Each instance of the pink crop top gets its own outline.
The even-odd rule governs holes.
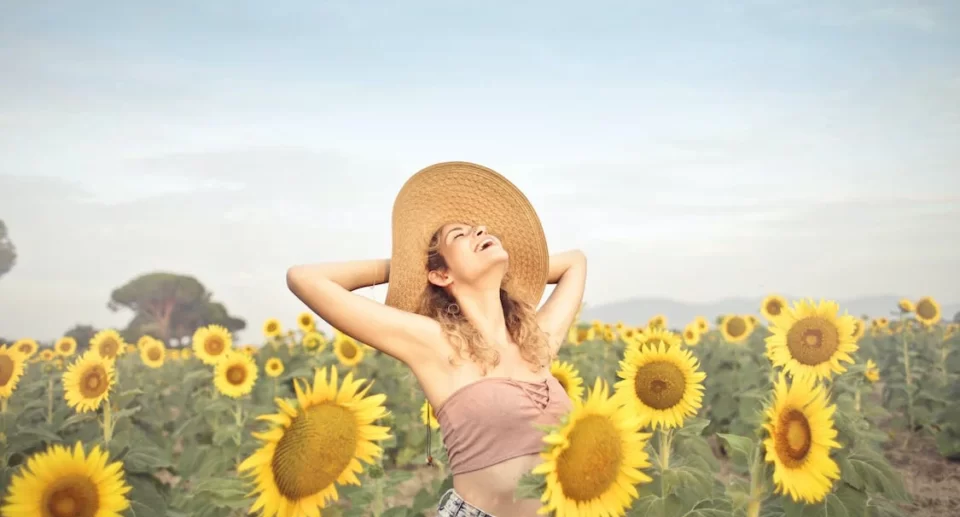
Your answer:
[[[555,425],[562,416],[572,409],[572,402],[564,389],[557,379],[551,376],[542,381],[532,382],[500,377],[485,378],[462,387],[449,396],[435,412],[448,454],[451,472],[456,475],[482,469],[516,457],[540,453],[544,447],[544,433],[534,425]]]

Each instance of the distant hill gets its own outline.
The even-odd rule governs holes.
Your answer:
[[[643,325],[655,314],[665,314],[670,328],[680,328],[698,316],[705,316],[712,325],[716,316],[735,313],[760,315],[759,308],[762,298],[732,298],[703,303],[684,302],[663,298],[634,298],[596,306],[586,305],[580,318],[587,321],[597,319],[607,322],[621,321],[629,325]],[[841,313],[845,311],[857,317],[865,314],[873,317],[890,316],[902,296],[882,295],[843,300],[836,300],[840,305]],[[960,309],[960,303],[945,303],[939,300],[944,319],[951,320]],[[797,298],[784,295],[792,303]]]

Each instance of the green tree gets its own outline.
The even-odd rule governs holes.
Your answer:
[[[198,327],[213,324],[222,325],[232,332],[242,330],[246,325],[244,320],[230,315],[224,305],[212,300],[212,295],[195,277],[163,272],[155,272],[139,276],[113,291],[108,307],[115,311],[126,309],[133,311],[134,316],[122,333],[125,340],[134,344],[142,335],[150,335],[168,344],[172,342],[180,344],[193,335]]]
[[[0,219],[0,277],[1,277],[10,271],[13,267],[15,265],[17,256],[16,249],[13,243],[9,238],[7,228],[4,222]]]

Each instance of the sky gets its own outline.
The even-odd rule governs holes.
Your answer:
[[[285,287],[286,268],[297,263],[388,257],[392,201],[405,180],[424,166],[453,159],[476,162],[498,170],[523,190],[541,216],[551,252],[580,247],[589,257],[586,302],[592,306],[643,295],[695,302],[781,292],[839,299],[879,294],[930,295],[950,304],[960,299],[960,4],[952,1],[816,0],[570,2],[300,1],[110,2],[80,6],[66,2],[11,2],[0,5],[0,210],[19,255],[16,267],[0,279],[0,337],[54,339],[76,323],[123,327],[132,315],[107,309],[110,291],[142,273],[160,270],[194,275],[249,326],[240,340],[258,343],[263,319],[276,316],[290,326],[304,306]],[[382,301],[385,285],[364,293]]]

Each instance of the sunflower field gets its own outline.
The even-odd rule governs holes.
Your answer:
[[[731,314],[674,325],[661,315],[641,324],[577,320],[551,369],[575,403],[561,423],[546,429],[540,466],[522,479],[516,495],[540,499],[543,514],[556,516],[757,517],[874,517],[912,515],[921,505],[890,453],[929,444],[945,462],[960,459],[960,363],[957,326],[942,321],[939,304],[931,298],[904,299],[885,316],[852,317],[832,301],[788,300],[773,294],[759,303],[757,314]],[[127,344],[116,330],[99,331],[81,353],[74,338],[65,337],[45,347],[27,338],[0,347],[0,516],[9,517],[433,516],[441,494],[452,485],[436,417],[407,367],[335,330],[329,335],[319,330],[312,314],[303,313],[289,330],[276,318],[263,323],[264,343],[241,346],[224,327],[210,326],[197,329],[190,347],[173,348],[149,335]],[[960,498],[946,506],[933,509],[939,515],[960,514]]]

